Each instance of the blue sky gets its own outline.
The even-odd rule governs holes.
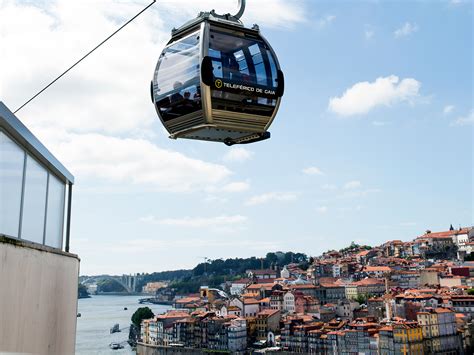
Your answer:
[[[259,256],[278,250],[300,251],[315,255],[331,248],[340,248],[353,241],[374,245],[393,239],[411,240],[429,228],[434,231],[473,224],[473,57],[473,3],[469,1],[372,1],[362,2],[250,0],[243,21],[248,25],[257,22],[277,53],[286,78],[286,90],[279,113],[270,130],[273,138],[257,144],[229,148],[220,144],[168,139],[149,100],[148,86],[157,58],[171,30],[201,10],[233,11],[236,2],[207,0],[198,4],[172,0],[160,2],[41,97],[17,114],[76,175],[72,230],[72,250],[81,256],[81,274],[148,272],[194,266],[204,258]],[[0,40],[13,50],[4,51],[0,60],[0,99],[13,109],[23,103],[31,94],[147,3],[143,1],[95,1],[94,6],[80,1],[31,2],[5,0],[0,5]]]

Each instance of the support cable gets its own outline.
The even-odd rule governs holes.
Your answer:
[[[46,86],[38,92],[32,97],[17,109],[13,112],[16,113],[32,101],[38,96],[46,90],[71,70],[77,65],[91,54],[125,27],[133,21],[152,6],[157,0],[153,0],[153,1],[139,12],[133,17],[115,31],[86,54],[61,74],[58,76]]]

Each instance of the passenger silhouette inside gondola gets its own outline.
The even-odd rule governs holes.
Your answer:
[[[242,73],[240,72],[240,68],[238,63],[233,54],[232,56],[229,56],[229,70],[232,82],[233,81],[242,82],[243,80]]]
[[[170,102],[172,106],[173,106],[178,103],[179,103],[183,100],[183,96],[181,95],[180,91],[177,91],[171,95],[170,98]],[[174,90],[177,90],[181,88],[183,84],[181,82],[177,81],[176,81],[173,86]]]

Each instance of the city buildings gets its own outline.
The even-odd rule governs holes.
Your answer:
[[[185,313],[170,313],[143,322],[140,347],[150,344],[167,347],[177,345],[197,349],[207,349],[234,352],[264,348],[295,353],[334,354],[462,354],[472,352],[474,325],[474,296],[467,293],[474,283],[474,265],[457,259],[455,251],[462,245],[469,245],[473,240],[464,238],[471,232],[470,227],[446,232],[428,232],[408,243],[400,240],[389,241],[378,247],[360,247],[354,244],[340,251],[331,251],[313,259],[305,271],[297,264],[284,265],[279,275],[273,270],[250,270],[246,279],[238,279],[229,283],[229,294],[220,298],[189,295],[175,302],[177,308],[187,309]],[[469,259],[469,250],[466,249],[465,257]],[[200,305],[193,308],[187,304]]]

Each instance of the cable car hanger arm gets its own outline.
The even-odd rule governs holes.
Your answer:
[[[220,15],[215,12],[215,10],[211,10],[210,12],[213,16],[225,19],[232,19],[232,18],[238,21],[240,20],[244,13],[246,5],[246,0],[238,0],[238,4],[239,8],[238,12],[234,15],[232,15],[229,13],[224,15]]]

